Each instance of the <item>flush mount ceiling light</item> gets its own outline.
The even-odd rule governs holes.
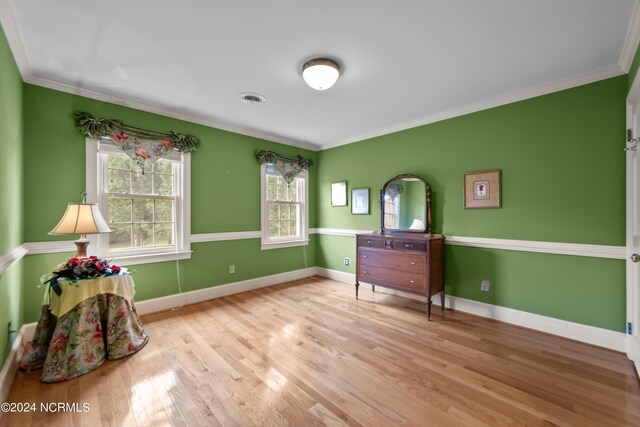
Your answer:
[[[309,61],[304,64],[302,74],[305,81],[311,88],[318,90],[325,90],[333,86],[333,85],[337,80],[339,76],[339,66],[332,60],[321,58],[317,58]]]

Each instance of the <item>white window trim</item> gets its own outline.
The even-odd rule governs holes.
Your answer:
[[[96,253],[98,257],[107,257],[117,264],[142,264],[185,259],[191,258],[191,203],[190,199],[191,189],[191,162],[190,153],[176,152],[169,154],[172,159],[182,161],[182,174],[177,178],[178,184],[175,207],[177,219],[176,226],[176,247],[171,249],[153,248],[135,249],[108,253],[105,249],[105,237],[98,234],[87,235],[91,243],[90,247],[92,252]],[[122,153],[118,148],[105,145],[101,148],[98,140],[93,138],[86,138],[86,181],[87,203],[97,203],[106,219],[107,215],[103,212],[103,202],[99,198],[106,172],[103,167],[103,163],[99,159],[100,152],[107,152]]]
[[[391,201],[389,196],[385,195],[384,198],[383,202],[386,205],[387,200],[390,200],[393,204],[394,223],[393,227],[389,227],[385,224],[384,223],[385,228],[394,229],[399,229],[399,227],[400,195],[398,195],[394,198],[395,199]],[[383,218],[383,223],[385,222],[385,218]],[[386,208],[385,211],[386,213]]]
[[[270,241],[269,236],[269,216],[267,198],[266,162],[261,165],[261,249],[266,250],[301,246],[305,246],[309,244],[309,176],[307,171],[300,172],[299,176],[304,177],[305,186],[304,197],[302,202],[301,217],[301,236],[293,239],[284,239],[276,241]]]

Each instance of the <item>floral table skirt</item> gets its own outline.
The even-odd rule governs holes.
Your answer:
[[[143,328],[132,301],[112,294],[99,294],[83,301],[59,318],[51,314],[47,306],[43,306],[41,316],[35,331],[30,350],[21,361],[20,368],[24,370],[43,369],[41,381],[48,383],[64,381],[84,374],[98,367],[107,359],[113,360],[128,356],[143,348],[149,338]]]

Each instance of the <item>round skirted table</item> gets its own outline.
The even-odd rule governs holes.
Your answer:
[[[113,360],[128,356],[142,349],[149,339],[137,314],[134,303],[135,285],[131,275],[125,273],[101,278],[58,282],[61,291],[59,295],[47,287],[40,317],[28,352],[20,362],[20,368],[24,370],[43,369],[41,381],[46,383],[65,381],[82,375],[98,367],[107,359]]]

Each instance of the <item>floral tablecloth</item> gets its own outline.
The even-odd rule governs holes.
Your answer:
[[[133,354],[142,348],[148,341],[148,337],[137,314],[133,300],[134,290],[133,280],[129,276],[123,281],[124,274],[95,280],[114,280],[113,286],[106,286],[107,292],[115,292],[122,295],[111,293],[98,293],[78,302],[75,306],[58,317],[53,314],[49,307],[65,307],[65,298],[78,298],[78,286],[91,285],[92,279],[74,283],[61,283],[62,293],[59,297],[52,292],[50,306],[43,305],[40,319],[37,325],[29,351],[21,361],[20,368],[27,370],[43,368],[41,381],[46,383],[65,381],[84,374],[98,367],[107,359],[117,359]]]

